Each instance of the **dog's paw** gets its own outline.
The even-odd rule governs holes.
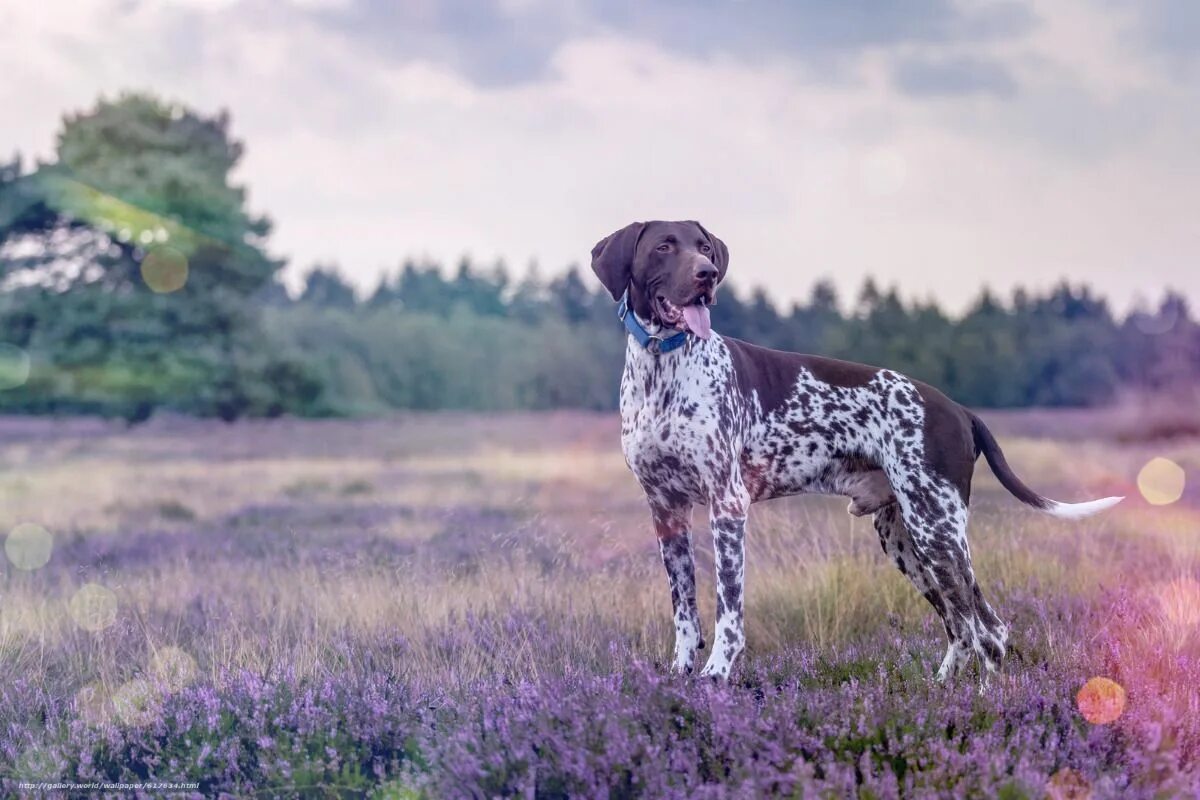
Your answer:
[[[695,671],[696,661],[694,657],[683,659],[677,657],[672,663],[670,668],[670,672],[675,675],[686,676],[692,675]]]
[[[724,682],[728,681],[732,667],[732,665],[723,660],[716,660],[710,659],[700,673],[700,677],[709,679],[715,682]]]

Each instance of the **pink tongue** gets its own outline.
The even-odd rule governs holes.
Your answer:
[[[689,330],[702,339],[707,340],[711,334],[710,312],[707,306],[696,304],[682,307],[684,319]]]

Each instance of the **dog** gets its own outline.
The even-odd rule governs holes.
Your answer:
[[[886,369],[816,356],[781,352],[720,335],[712,330],[709,310],[729,266],[727,245],[695,221],[635,222],[605,237],[592,249],[592,269],[616,302],[628,334],[620,397],[622,447],[626,462],[645,492],[670,586],[675,632],[673,671],[691,674],[705,645],[697,606],[691,523],[693,506],[707,504],[714,543],[717,599],[713,647],[700,675],[726,680],[744,648],[744,573],[747,512],[753,503],[787,495],[817,493],[849,496],[851,515],[871,515],[884,551],[939,614],[949,645],[935,677],[943,681],[961,671],[975,654],[989,675],[1001,667],[1009,629],[986,601],[975,578],[966,534],[972,472],[981,453],[1002,485],[1020,501],[1057,517],[1083,518],[1117,504],[1121,496],[1068,505],[1032,492],[1012,471],[994,437],[978,417],[931,386]]]

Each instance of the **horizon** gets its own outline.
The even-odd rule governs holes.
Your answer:
[[[19,77],[0,87],[0,102],[23,110],[0,145],[30,161],[49,158],[63,115],[92,108],[98,97],[145,89],[209,115],[225,107],[247,152],[236,174],[254,210],[275,222],[268,249],[289,262],[284,278],[293,291],[311,266],[332,263],[365,295],[407,259],[431,258],[451,270],[465,252],[484,268],[503,258],[515,280],[534,259],[547,279],[577,263],[586,274],[591,245],[633,218],[699,218],[732,250],[730,279],[743,293],[761,285],[783,310],[823,278],[831,278],[845,304],[869,276],[908,302],[934,300],[950,314],[962,314],[986,287],[1006,300],[1017,285],[1041,294],[1063,280],[1086,284],[1122,315],[1141,303],[1153,308],[1170,288],[1193,300],[1200,295],[1195,208],[1200,205],[1199,103],[1200,10],[1170,3],[1072,2],[1041,9],[1025,3],[815,4],[723,3],[687,14],[674,2],[643,6],[588,0],[566,5],[530,0],[392,5],[350,0],[128,2],[81,0],[72,11],[21,6],[0,10],[0,68]]]
[[[894,292],[907,310],[932,306],[952,320],[959,320],[971,313],[985,296],[1009,313],[1013,310],[1014,294],[1021,291],[1034,301],[1045,299],[1064,286],[1073,293],[1081,292],[1106,305],[1115,320],[1119,322],[1139,314],[1153,316],[1159,313],[1164,302],[1173,297],[1184,299],[1190,316],[1198,311],[1187,294],[1171,286],[1166,286],[1159,296],[1151,298],[1135,298],[1124,304],[1100,292],[1085,279],[1055,282],[1035,288],[1016,284],[1007,292],[1001,293],[985,283],[960,307],[948,307],[935,297],[908,296],[895,284],[882,284],[873,275],[864,275],[861,284],[844,294],[830,277],[817,275],[813,279],[808,289],[798,297],[781,299],[771,296],[764,286],[728,278],[719,284],[717,302],[722,293],[733,291],[742,303],[751,303],[759,290],[766,292],[768,301],[780,316],[787,317],[793,305],[808,306],[811,300],[811,291],[821,284],[832,285],[837,289],[835,308],[843,317],[854,317],[863,290],[869,281],[882,297]],[[419,270],[433,268],[449,283],[465,258],[475,276],[492,278],[498,266],[504,266],[508,280],[503,295],[509,301],[521,282],[533,276],[530,267],[516,269],[504,259],[490,263],[475,260],[467,253],[449,262],[434,261],[426,257],[406,257],[397,265],[381,273],[378,281],[365,287],[352,282],[337,264],[315,264],[294,277],[295,281],[282,283],[291,301],[300,302],[304,289],[304,280],[309,270],[332,271],[353,289],[356,303],[369,303],[383,280],[393,281],[410,265]],[[537,278],[543,287],[573,269],[577,270],[592,293],[604,297],[606,292],[586,265],[577,263],[550,270],[537,262]]]

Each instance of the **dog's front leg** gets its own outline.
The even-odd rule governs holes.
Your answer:
[[[696,653],[705,647],[701,631],[701,623],[697,606],[694,558],[690,528],[691,506],[684,508],[652,508],[661,556],[670,584],[675,630],[674,656],[672,670],[682,674],[692,674],[696,665]]]
[[[702,676],[724,679],[728,678],[736,660],[745,647],[744,618],[744,586],[746,507],[748,503],[737,502],[733,503],[713,503],[711,525],[714,542],[714,556],[717,584],[717,619],[711,654],[702,672]]]

